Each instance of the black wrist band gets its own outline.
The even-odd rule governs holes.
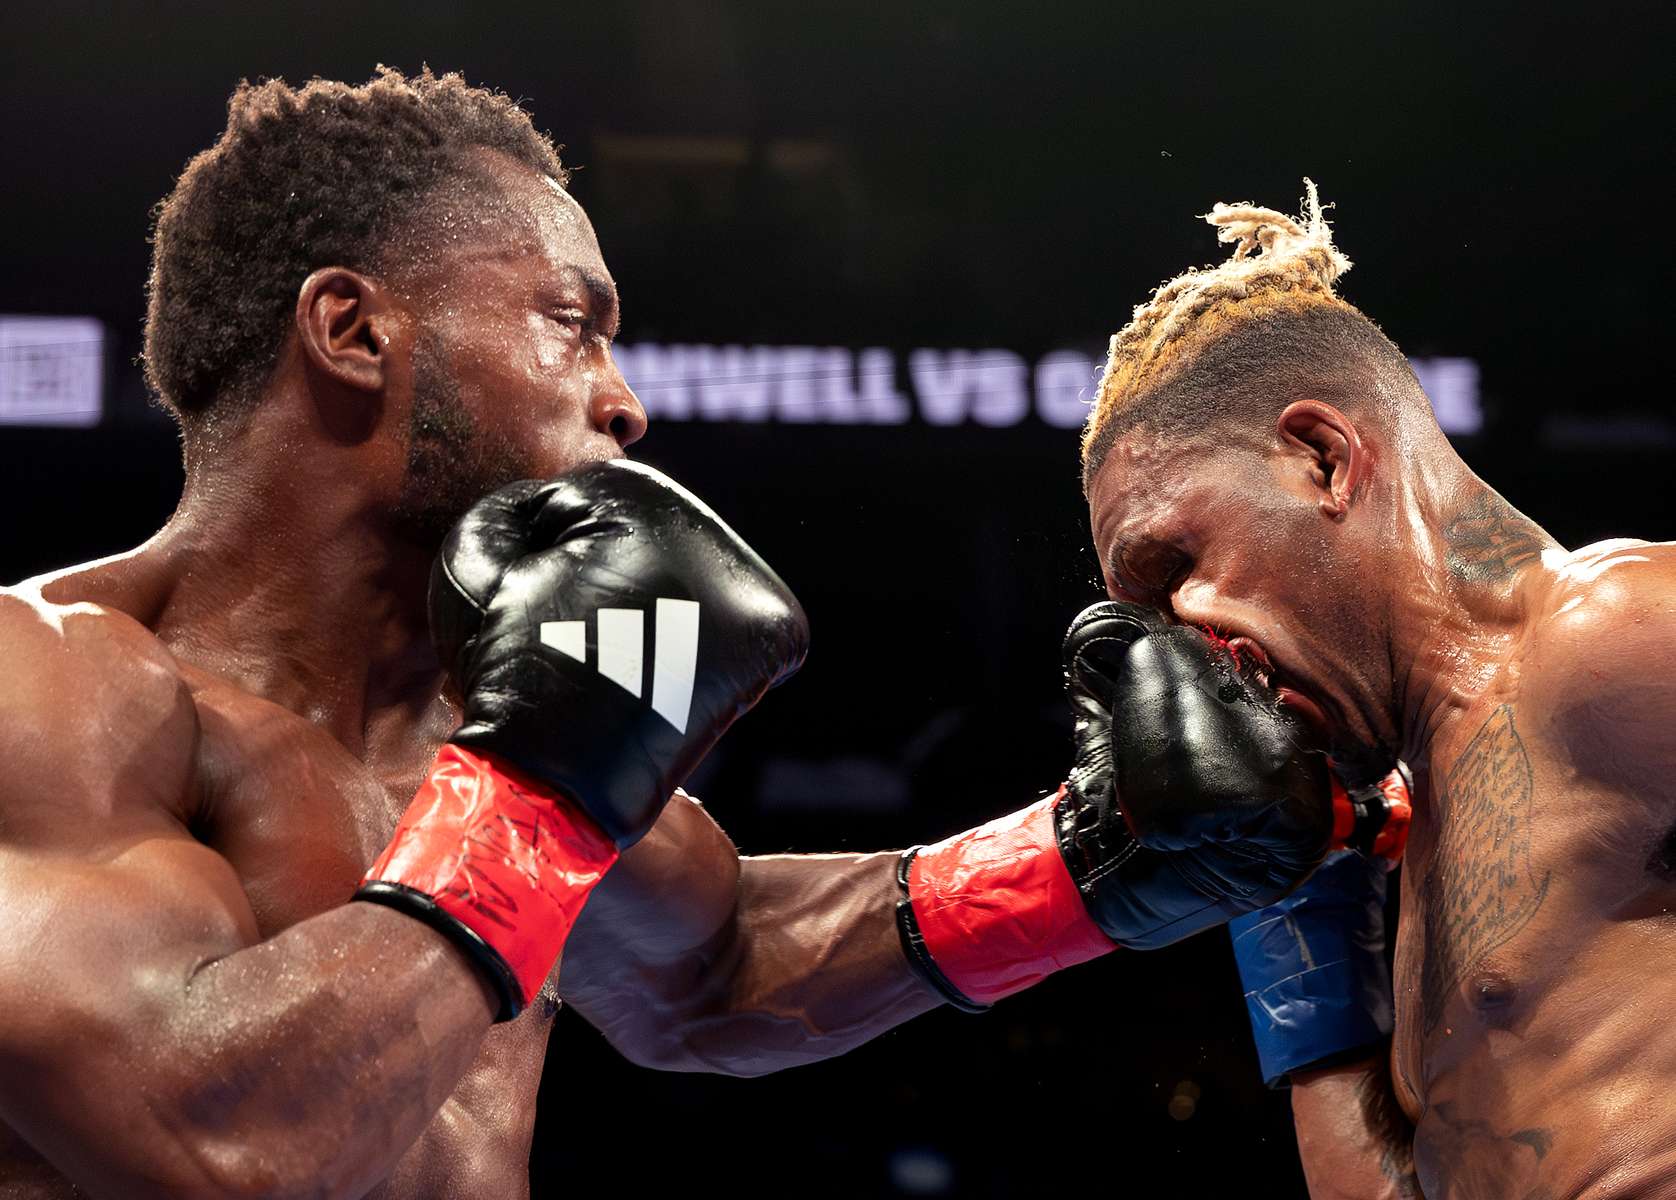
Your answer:
[[[977,1013],[987,1011],[991,1006],[973,1001],[952,984],[935,962],[926,946],[915,915],[909,893],[909,871],[913,858],[921,848],[917,846],[905,850],[898,860],[897,879],[902,895],[896,907],[896,923],[904,954],[915,973],[950,1005],[964,1012]]]
[[[438,906],[433,897],[403,884],[374,880],[361,885],[351,899],[379,904],[409,914],[441,933],[457,946],[473,964],[483,971],[501,1001],[495,1019],[497,1023],[511,1020],[523,1010],[525,1002],[520,985],[504,958],[477,933]]]

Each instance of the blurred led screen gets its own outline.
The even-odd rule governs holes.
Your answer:
[[[797,346],[730,346],[644,343],[618,345],[614,355],[652,419],[705,422],[770,422],[794,424],[897,425],[916,420],[934,426],[966,424],[1006,428],[1033,419],[1058,428],[1078,428],[1086,418],[1103,363],[1081,351],[1056,350],[1033,361],[1006,349],[913,349],[902,354],[888,349]],[[1446,434],[1478,434],[1483,424],[1477,363],[1469,358],[1437,357],[1410,359]]]
[[[102,415],[104,328],[96,318],[77,316],[28,316],[0,315],[0,425],[95,426]]]

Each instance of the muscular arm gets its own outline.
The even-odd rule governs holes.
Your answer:
[[[1121,945],[1165,945],[1279,896],[1318,863],[1333,822],[1317,777],[1295,762],[1295,735],[1238,685],[1209,712],[1204,692],[1173,681],[1198,679],[1203,668],[1234,670],[1228,651],[1190,630],[1185,638],[1147,611],[1104,602],[1079,615],[1066,642],[1068,689],[1077,718],[1074,780],[1054,795],[926,849],[912,866],[913,911],[926,971],[954,1003],[990,1003]],[[776,857],[740,861],[722,832],[692,802],[679,798],[596,891],[571,936],[560,976],[562,993],[632,1059],[664,1068],[755,1074],[841,1053],[935,1004],[937,998],[910,966],[895,929],[897,855]],[[1152,704],[1147,717],[1163,740],[1191,713],[1239,748],[1213,771],[1162,770],[1163,755],[1150,755],[1152,774],[1127,792],[1129,811],[1116,804],[1113,782],[1115,684],[1136,641],[1156,635],[1134,676],[1149,676],[1173,702]],[[1266,831],[1232,817],[1177,853],[1135,845],[1128,827],[1136,800],[1152,795],[1161,825],[1201,800],[1204,813],[1272,794],[1285,773],[1288,796],[1248,807],[1287,816]]]
[[[0,946],[0,1115],[58,1169],[94,1196],[360,1196],[383,1176],[424,1127],[473,1058],[494,1010],[476,971],[439,935],[399,913],[361,903],[333,909],[264,942],[232,866],[190,835],[187,825],[198,725],[191,699],[161,648],[120,617],[70,610],[44,610],[0,597],[0,645],[5,645],[8,679],[0,699],[0,882],[8,930]]]
[[[678,795],[649,836],[628,853],[596,891],[566,945],[560,992],[630,1059],[664,1069],[756,1075],[841,1054],[940,1002],[912,973],[902,952],[895,923],[897,853],[740,857],[731,842],[699,804]]]
[[[1412,1131],[1392,1092],[1387,1055],[1380,1055],[1363,1061],[1292,1074],[1291,1099],[1300,1155],[1312,1200],[1420,1200],[1422,1195],[1411,1160]]]

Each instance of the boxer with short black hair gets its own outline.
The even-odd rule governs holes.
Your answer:
[[[1676,1196],[1676,1120],[1667,1103],[1676,1063],[1667,1015],[1676,985],[1662,967],[1676,945],[1676,669],[1676,546],[1621,539],[1568,552],[1471,472],[1441,432],[1414,373],[1390,339],[1334,290],[1349,263],[1334,246],[1313,185],[1301,219],[1249,205],[1216,205],[1208,219],[1235,249],[1229,261],[1166,282],[1115,337],[1085,441],[1084,475],[1095,542],[1111,595],[1220,632],[1264,661],[1287,704],[1332,743],[1334,759],[1364,784],[1405,761],[1416,784],[1396,946],[1394,1046],[1389,1053],[1303,1071],[1316,1048],[1274,1045],[1270,1066],[1294,1071],[1292,1098],[1311,1194],[1322,1197],[1425,1196],[1432,1200]],[[1335,1031],[1335,1052],[1378,1030],[1382,961],[1321,977],[1323,985],[1357,992],[1304,999],[1369,1006],[1368,1019]],[[1339,910],[1359,924],[1366,906],[1352,900]]]
[[[676,787],[728,725],[801,663],[808,631],[792,593],[720,518],[669,479],[620,461],[646,417],[612,361],[618,294],[554,152],[513,103],[450,77],[380,75],[368,84],[241,87],[221,141],[190,164],[158,218],[146,365],[182,426],[187,486],[171,521],[141,548],[1,591],[0,890],[8,917],[0,965],[0,1188],[10,1196],[525,1196],[537,1083],[560,994],[636,1062],[750,1075],[837,1054],[947,999],[976,1007],[1119,944],[1159,945],[1278,898],[1319,862],[1333,829],[1326,766],[1309,733],[1230,647],[1131,607],[1102,602],[1066,640],[1068,687],[1078,714],[1077,767],[1061,795],[922,852],[741,858],[714,820]]]

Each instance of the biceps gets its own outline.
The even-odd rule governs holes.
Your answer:
[[[691,1069],[682,1031],[693,1017],[712,1007],[726,990],[736,963],[740,862],[734,846],[698,804],[678,792],[648,836],[625,854],[595,890],[567,941],[560,966],[562,996],[628,1058],[643,1065],[667,1069]]]
[[[0,942],[0,1008],[8,1017],[0,1026],[0,1058],[9,1069],[22,1061],[54,1068],[63,1063],[65,1045],[108,1046],[146,1035],[147,1027],[164,1020],[198,967],[252,943],[258,938],[253,915],[230,865],[211,850],[181,835],[140,838],[98,862],[0,852],[0,900],[8,915],[8,936]]]
[[[566,981],[588,981],[623,960],[661,961],[704,950],[726,932],[734,920],[739,891],[740,861],[736,848],[701,805],[678,791],[646,838],[627,851],[595,891],[565,946]]]

